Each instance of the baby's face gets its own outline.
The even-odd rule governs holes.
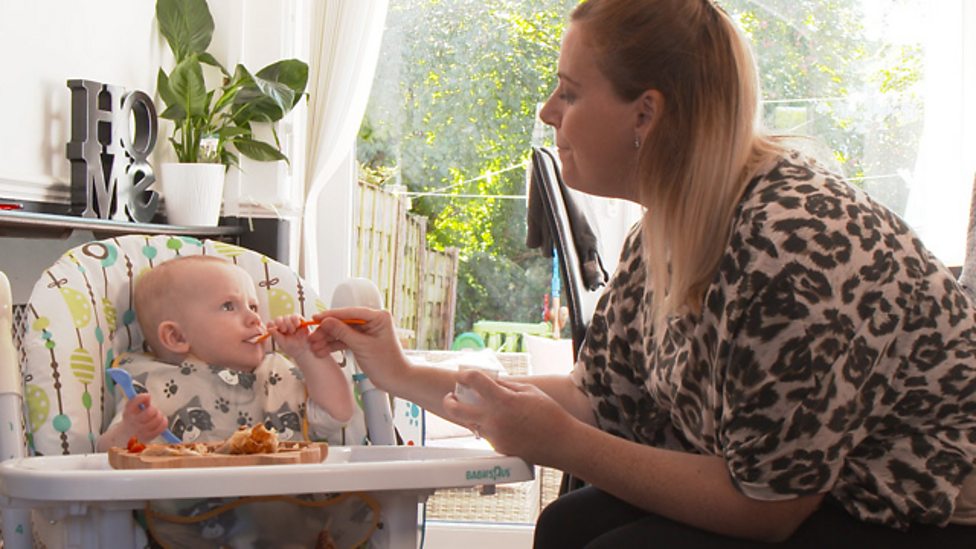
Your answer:
[[[253,282],[246,272],[234,265],[196,264],[189,268],[183,279],[188,289],[179,308],[180,323],[190,345],[190,352],[199,359],[211,364],[243,371],[253,371],[261,362],[265,353],[262,344],[253,343],[253,338],[264,332],[262,321],[257,312],[258,304]]]

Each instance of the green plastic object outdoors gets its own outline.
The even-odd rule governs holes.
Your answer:
[[[524,335],[533,335],[543,337],[552,337],[552,327],[548,322],[532,323],[520,323],[497,321],[479,321],[474,323],[473,330],[475,334],[480,336],[487,347],[499,352],[527,352],[524,340]]]
[[[451,350],[456,351],[466,349],[472,349],[477,350],[484,349],[486,346],[482,337],[474,332],[463,332],[456,337],[452,343]]]

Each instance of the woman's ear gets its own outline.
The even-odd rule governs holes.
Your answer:
[[[157,334],[160,342],[164,349],[170,353],[183,354],[189,352],[189,344],[181,327],[177,322],[168,320],[160,323]]]
[[[648,89],[636,100],[637,114],[637,120],[635,130],[641,142],[646,141],[650,132],[656,124],[660,113],[664,112],[664,98],[660,91],[653,89]]]

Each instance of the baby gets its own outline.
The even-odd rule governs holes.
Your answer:
[[[241,426],[250,427],[260,423],[277,431],[279,440],[317,439],[342,444],[342,429],[354,414],[354,399],[350,383],[332,357],[317,358],[308,347],[309,330],[298,315],[282,317],[264,325],[257,312],[258,302],[253,280],[243,269],[218,257],[192,255],[163,262],[140,276],[135,282],[134,301],[137,318],[152,354],[123,354],[115,365],[131,373],[138,396],[127,401],[116,389],[116,413],[107,430],[96,440],[99,451],[125,446],[132,436],[143,442],[153,442],[168,427],[184,442],[209,442],[227,439]],[[371,511],[363,501],[350,500],[336,506],[328,496],[306,495],[301,506],[277,500],[239,505],[240,501],[228,499],[154,501],[145,516],[153,537],[171,546],[203,547],[285,543],[280,527],[285,524],[301,544],[322,534],[323,524],[332,524],[332,536],[363,540],[372,530]],[[288,360],[277,353],[266,353],[265,344],[257,339],[268,331]],[[206,519],[215,508],[221,510],[215,517]]]
[[[308,328],[300,327],[301,318],[295,315],[278,318],[265,327],[257,312],[257,298],[253,280],[241,267],[212,256],[186,256],[161,263],[136,280],[134,301],[137,318],[153,356],[131,354],[121,357],[117,365],[131,372],[139,395],[128,401],[119,396],[114,420],[96,443],[101,452],[113,446],[124,446],[131,436],[149,443],[168,426],[184,442],[205,442],[227,439],[239,426],[249,427],[259,422],[277,430],[282,440],[301,438],[306,419],[323,439],[352,418],[354,402],[351,387],[339,367],[330,357],[316,358],[307,346]],[[269,330],[282,352],[290,356],[297,368],[276,353],[266,354],[264,344],[255,340]]]

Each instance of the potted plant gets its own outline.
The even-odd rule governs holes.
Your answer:
[[[174,55],[175,65],[169,74],[160,68],[157,80],[157,90],[166,107],[160,116],[173,122],[174,126],[170,139],[178,160],[177,164],[163,164],[161,171],[162,183],[168,206],[167,213],[171,223],[184,225],[217,224],[225,172],[230,166],[239,167],[239,154],[260,161],[288,161],[282,152],[274,124],[294,108],[304,95],[308,74],[308,64],[296,59],[283,60],[271,64],[253,74],[239,63],[232,74],[207,51],[214,31],[214,21],[206,0],[156,0],[156,16],[159,29]],[[253,131],[254,123],[271,123],[274,144],[257,139]],[[220,71],[220,86],[208,90],[204,75],[204,64]],[[200,177],[217,179],[216,198],[205,199],[202,195],[207,184],[197,179],[199,172],[208,174]],[[189,219],[185,215],[205,202],[206,220]],[[190,201],[186,206],[175,206],[181,198]]]

